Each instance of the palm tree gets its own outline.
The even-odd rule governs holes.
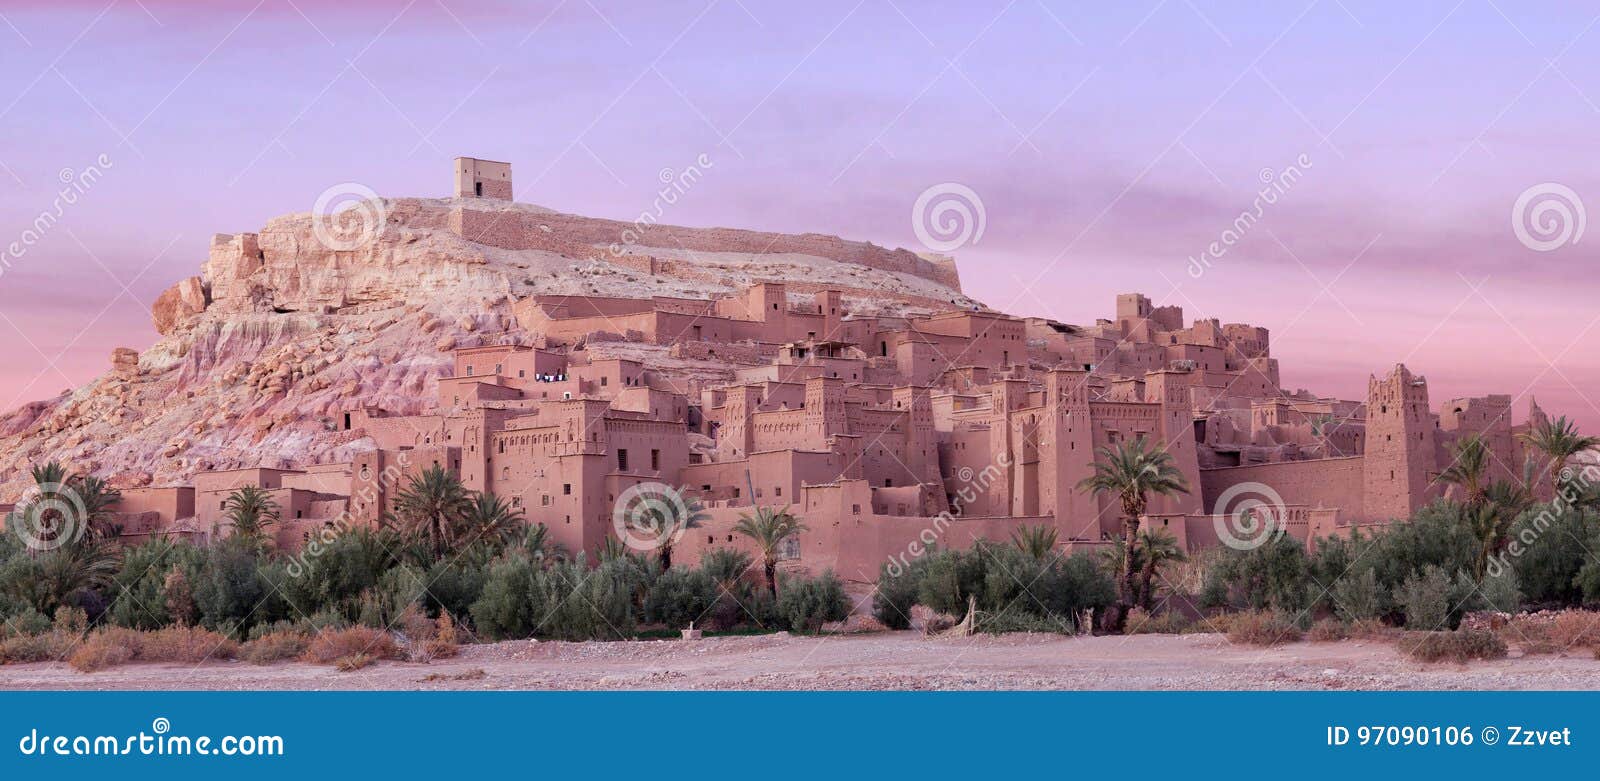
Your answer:
[[[109,521],[116,517],[112,509],[121,495],[98,478],[70,475],[60,463],[52,461],[31,468],[37,494],[13,510],[7,519],[7,528],[24,532],[29,540],[30,556],[34,557],[31,600],[41,612],[49,613],[78,592],[109,589],[121,565],[120,549],[102,539],[116,534]]]
[[[1148,504],[1148,494],[1169,495],[1189,492],[1188,483],[1165,450],[1152,448],[1143,435],[1132,441],[1100,448],[1094,466],[1094,474],[1078,483],[1078,488],[1098,494],[1107,493],[1117,496],[1122,509],[1124,551],[1120,574],[1121,578],[1119,600],[1109,618],[1110,627],[1120,632],[1135,596],[1135,578],[1134,559],[1140,520]]]
[[[403,533],[414,540],[423,540],[434,560],[442,559],[447,552],[462,539],[462,530],[473,503],[461,482],[440,466],[435,465],[410,478],[406,486],[397,493],[394,503],[394,514]]]
[[[1058,533],[1056,529],[1046,524],[1040,524],[1031,526],[1023,526],[1014,531],[1011,538],[1013,546],[1035,560],[1042,561],[1049,557],[1056,547],[1058,540]]]
[[[537,561],[542,560],[548,556],[556,555],[555,547],[549,539],[549,528],[541,522],[525,526],[519,538],[515,539],[515,544],[532,558]]]
[[[671,569],[673,548],[677,540],[687,530],[701,527],[710,517],[700,499],[689,494],[687,486],[681,486],[675,489],[669,489],[674,495],[649,502],[641,512],[629,516],[627,521],[629,528],[653,537],[662,572]]]
[[[498,540],[510,540],[524,525],[524,510],[517,508],[489,492],[476,492],[467,507],[463,520],[466,532],[474,539],[484,538]],[[539,541],[542,547],[543,538]]]
[[[776,599],[776,570],[778,550],[787,539],[809,529],[789,509],[787,505],[780,509],[764,506],[757,506],[753,515],[742,514],[732,530],[753,540],[762,558],[766,583],[769,593]]]
[[[121,498],[121,493],[97,477],[71,474],[58,462],[52,461],[32,467],[31,474],[35,483],[34,492],[21,510],[30,534],[50,548],[77,542],[85,537],[95,541],[113,538],[120,533],[114,509]]]
[[[1162,529],[1147,529],[1139,532],[1137,557],[1140,563],[1140,572],[1136,602],[1147,611],[1153,609],[1154,595],[1152,582],[1156,573],[1169,562],[1180,562],[1188,560],[1185,552],[1178,546],[1175,536]]]
[[[700,566],[723,591],[732,592],[738,585],[744,574],[750,567],[753,562],[752,557],[746,552],[731,548],[719,547],[706,552],[701,558]]]
[[[1502,480],[1491,483],[1482,491],[1480,502],[1464,507],[1463,518],[1479,543],[1474,562],[1474,575],[1481,581],[1486,571],[1490,558],[1504,546],[1516,518],[1533,504],[1534,498],[1526,487],[1515,482]]]
[[[1519,436],[1526,444],[1547,456],[1556,494],[1560,496],[1562,480],[1561,469],[1569,458],[1591,448],[1600,447],[1600,437],[1580,435],[1576,425],[1562,416],[1554,420],[1547,420]]]
[[[116,521],[118,517],[114,508],[120,503],[122,497],[119,490],[111,487],[101,478],[91,475],[86,475],[72,481],[73,487],[83,504],[86,516],[86,531],[100,539],[113,539],[120,536],[122,527]]]
[[[122,565],[120,551],[116,546],[95,540],[81,540],[50,551],[37,560],[37,592],[44,603],[39,606],[44,613],[52,613],[56,607],[67,604],[72,595],[86,591],[105,591],[113,587],[114,580]]]
[[[246,485],[232,492],[223,503],[224,517],[232,526],[234,535],[246,540],[260,542],[265,538],[267,529],[280,521],[280,507],[267,490],[253,485]]]
[[[1438,480],[1443,483],[1460,487],[1464,495],[1464,503],[1470,507],[1480,505],[1484,500],[1484,483],[1490,455],[1487,447],[1479,435],[1472,434],[1465,437],[1457,443],[1451,464],[1439,475]]]

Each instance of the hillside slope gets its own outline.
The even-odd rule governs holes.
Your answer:
[[[25,484],[30,465],[53,458],[126,487],[183,483],[196,471],[244,466],[285,466],[342,461],[373,444],[357,431],[338,431],[340,412],[367,404],[411,414],[431,409],[439,378],[451,369],[450,348],[480,344],[537,341],[510,316],[510,303],[528,295],[571,295],[713,297],[761,280],[839,286],[853,311],[893,314],[927,310],[933,304],[979,305],[959,293],[952,262],[830,237],[658,226],[640,232],[631,224],[564,214],[534,206],[472,199],[385,199],[337,214],[335,220],[304,213],[271,219],[257,234],[217,235],[202,271],[165,291],[151,309],[161,340],[143,352],[118,349],[106,374],[56,398],[27,404],[0,418],[0,499],[13,498]],[[616,344],[611,348],[703,378],[731,377],[731,366],[672,359],[666,350]]]

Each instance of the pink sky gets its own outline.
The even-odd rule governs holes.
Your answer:
[[[1600,430],[1599,237],[1534,252],[1512,231],[1512,206],[1527,188],[1554,181],[1600,206],[1593,142],[1600,132],[1600,38],[1593,9],[1580,4],[1288,2],[1246,12],[1218,3],[1137,2],[1091,10],[1058,3],[760,2],[355,2],[328,8],[276,0],[209,3],[13,1],[0,10],[0,249],[19,239],[40,211],[52,209],[63,168],[79,174],[105,155],[102,178],[0,274],[0,407],[50,395],[102,373],[112,347],[152,344],[147,305],[168,284],[198,271],[211,233],[255,230],[276,214],[307,210],[325,187],[352,180],[387,195],[446,195],[449,157],[470,155],[514,162],[519,200],[575,213],[630,219],[651,204],[659,171],[709,156],[715,168],[665,215],[667,222],[829,233],[918,249],[910,209],[924,188],[951,181],[970,187],[983,201],[983,238],[956,251],[967,291],[1001,310],[1083,323],[1110,315],[1115,293],[1137,291],[1196,315],[1269,327],[1287,387],[1361,398],[1367,376],[1402,360],[1431,380],[1434,400],[1496,392],[1516,395],[1519,422],[1529,396]],[[1265,168],[1274,176],[1297,165],[1302,176],[1197,280],[1188,266],[1253,203]]]

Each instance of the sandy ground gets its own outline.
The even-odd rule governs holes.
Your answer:
[[[1424,665],[1402,657],[1390,643],[1380,641],[1304,642],[1266,649],[1230,644],[1220,635],[1089,637],[1020,634],[963,638],[927,638],[916,632],[884,632],[807,638],[785,634],[683,641],[658,640],[604,643],[512,642],[464,647],[458,657],[426,664],[386,662],[350,674],[300,662],[258,667],[239,662],[211,662],[199,665],[136,664],[84,675],[59,662],[0,666],[0,689],[188,689],[225,690],[290,689],[777,689],[781,690],[1130,689],[1600,689],[1600,663],[1589,654],[1513,657],[1493,662]]]

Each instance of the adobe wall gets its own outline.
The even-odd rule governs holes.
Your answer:
[[[656,225],[644,230],[637,246],[656,246],[699,252],[769,254],[803,254],[921,277],[959,290],[959,278],[952,263],[928,261],[905,249],[890,250],[865,242],[846,241],[838,237],[818,234],[791,235],[722,228],[696,228]],[[469,241],[512,250],[537,249],[639,267],[638,255],[613,252],[606,248],[622,243],[624,234],[637,235],[642,232],[632,223],[562,214],[480,209],[458,206],[450,209],[446,224],[451,231]]]
[[[1345,518],[1364,518],[1365,514],[1363,501],[1364,487],[1364,458],[1360,456],[1272,463],[1200,470],[1200,480],[1204,504],[1203,512],[1218,512],[1217,499],[1228,488],[1245,483],[1258,483],[1269,487],[1279,495],[1287,505],[1305,505],[1311,508],[1341,508]],[[1232,508],[1219,508],[1226,513]],[[1260,495],[1249,494],[1254,499]]]
[[[119,514],[138,515],[153,513],[159,518],[160,525],[164,526],[177,519],[191,517],[195,514],[195,489],[191,487],[167,487],[165,488],[145,488],[125,489],[120,492],[121,497],[115,508]]]

